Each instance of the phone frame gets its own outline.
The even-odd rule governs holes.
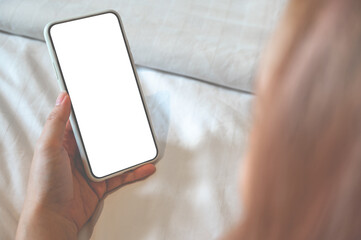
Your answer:
[[[128,41],[126,36],[121,18],[117,12],[113,10],[106,10],[100,12],[94,13],[72,18],[51,22],[46,25],[44,29],[44,36],[56,75],[58,84],[61,91],[68,92],[55,49],[51,36],[50,31],[54,25],[72,21],[104,14],[113,14],[117,17],[127,51],[131,64],[141,99],[153,139],[156,151],[156,154],[154,158],[128,168],[117,171],[108,175],[102,177],[98,177],[93,174],[88,158],[86,150],[84,146],[82,137],[79,128],[75,113],[71,105],[70,121],[74,134],[75,138],[80,154],[83,163],[84,169],[89,179],[95,182],[99,182],[113,177],[132,170],[146,164],[151,163],[155,163],[158,159],[159,155],[159,151],[156,137],[154,133],[154,129],[151,120],[149,116],[149,111],[145,101],[144,100],[144,96],[135,67],[134,61],[130,49]]]

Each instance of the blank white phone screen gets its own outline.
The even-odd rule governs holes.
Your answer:
[[[50,35],[66,86],[69,94],[91,170],[95,177],[103,177],[153,159],[157,156],[157,151],[152,133],[138,87],[117,16],[111,12],[53,25],[50,29]]]

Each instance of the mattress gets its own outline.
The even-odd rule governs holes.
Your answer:
[[[186,77],[142,67],[137,67],[138,72],[157,138],[159,139],[162,158],[156,165],[157,169],[156,173],[146,180],[125,186],[110,195],[100,204],[94,217],[83,227],[78,239],[118,239],[215,239],[237,222],[242,212],[241,199],[239,188],[239,171],[242,167],[242,159],[247,143],[247,135],[251,122],[251,110],[253,95]],[[0,239],[13,239],[24,199],[27,181],[35,143],[59,92],[45,42],[0,32],[0,214]]]

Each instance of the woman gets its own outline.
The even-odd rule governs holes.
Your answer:
[[[260,72],[254,123],[249,151],[244,185],[245,211],[241,226],[232,234],[233,239],[294,239],[361,239],[361,67],[361,2],[356,0],[296,0],[290,2],[286,14],[267,51]]]
[[[244,215],[235,230],[224,237],[224,239],[361,239],[361,123],[361,2],[357,0],[293,0],[289,4],[282,22],[266,52],[259,76],[254,123],[242,185],[245,209]],[[92,215],[100,199],[109,191],[123,184],[143,178],[153,173],[155,169],[153,165],[146,165],[134,171],[102,183],[91,183],[84,177],[70,127],[66,125],[70,110],[70,98],[63,92],[58,98],[56,106],[47,121],[35,151],[24,208],[22,212],[17,232],[17,239],[76,239],[78,231]]]

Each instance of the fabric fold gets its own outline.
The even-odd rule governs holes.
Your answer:
[[[108,9],[115,9],[122,18],[133,55],[136,64],[211,82],[220,85],[245,91],[253,91],[253,78],[260,53],[274,27],[285,4],[286,0],[276,0],[272,1],[262,0],[245,1],[233,0],[218,1],[198,0],[179,0],[171,1],[165,0],[141,1],[111,0],[98,1],[46,0],[13,0],[9,1],[0,1],[0,30],[37,39],[43,40],[43,28],[49,22],[96,12]]]

